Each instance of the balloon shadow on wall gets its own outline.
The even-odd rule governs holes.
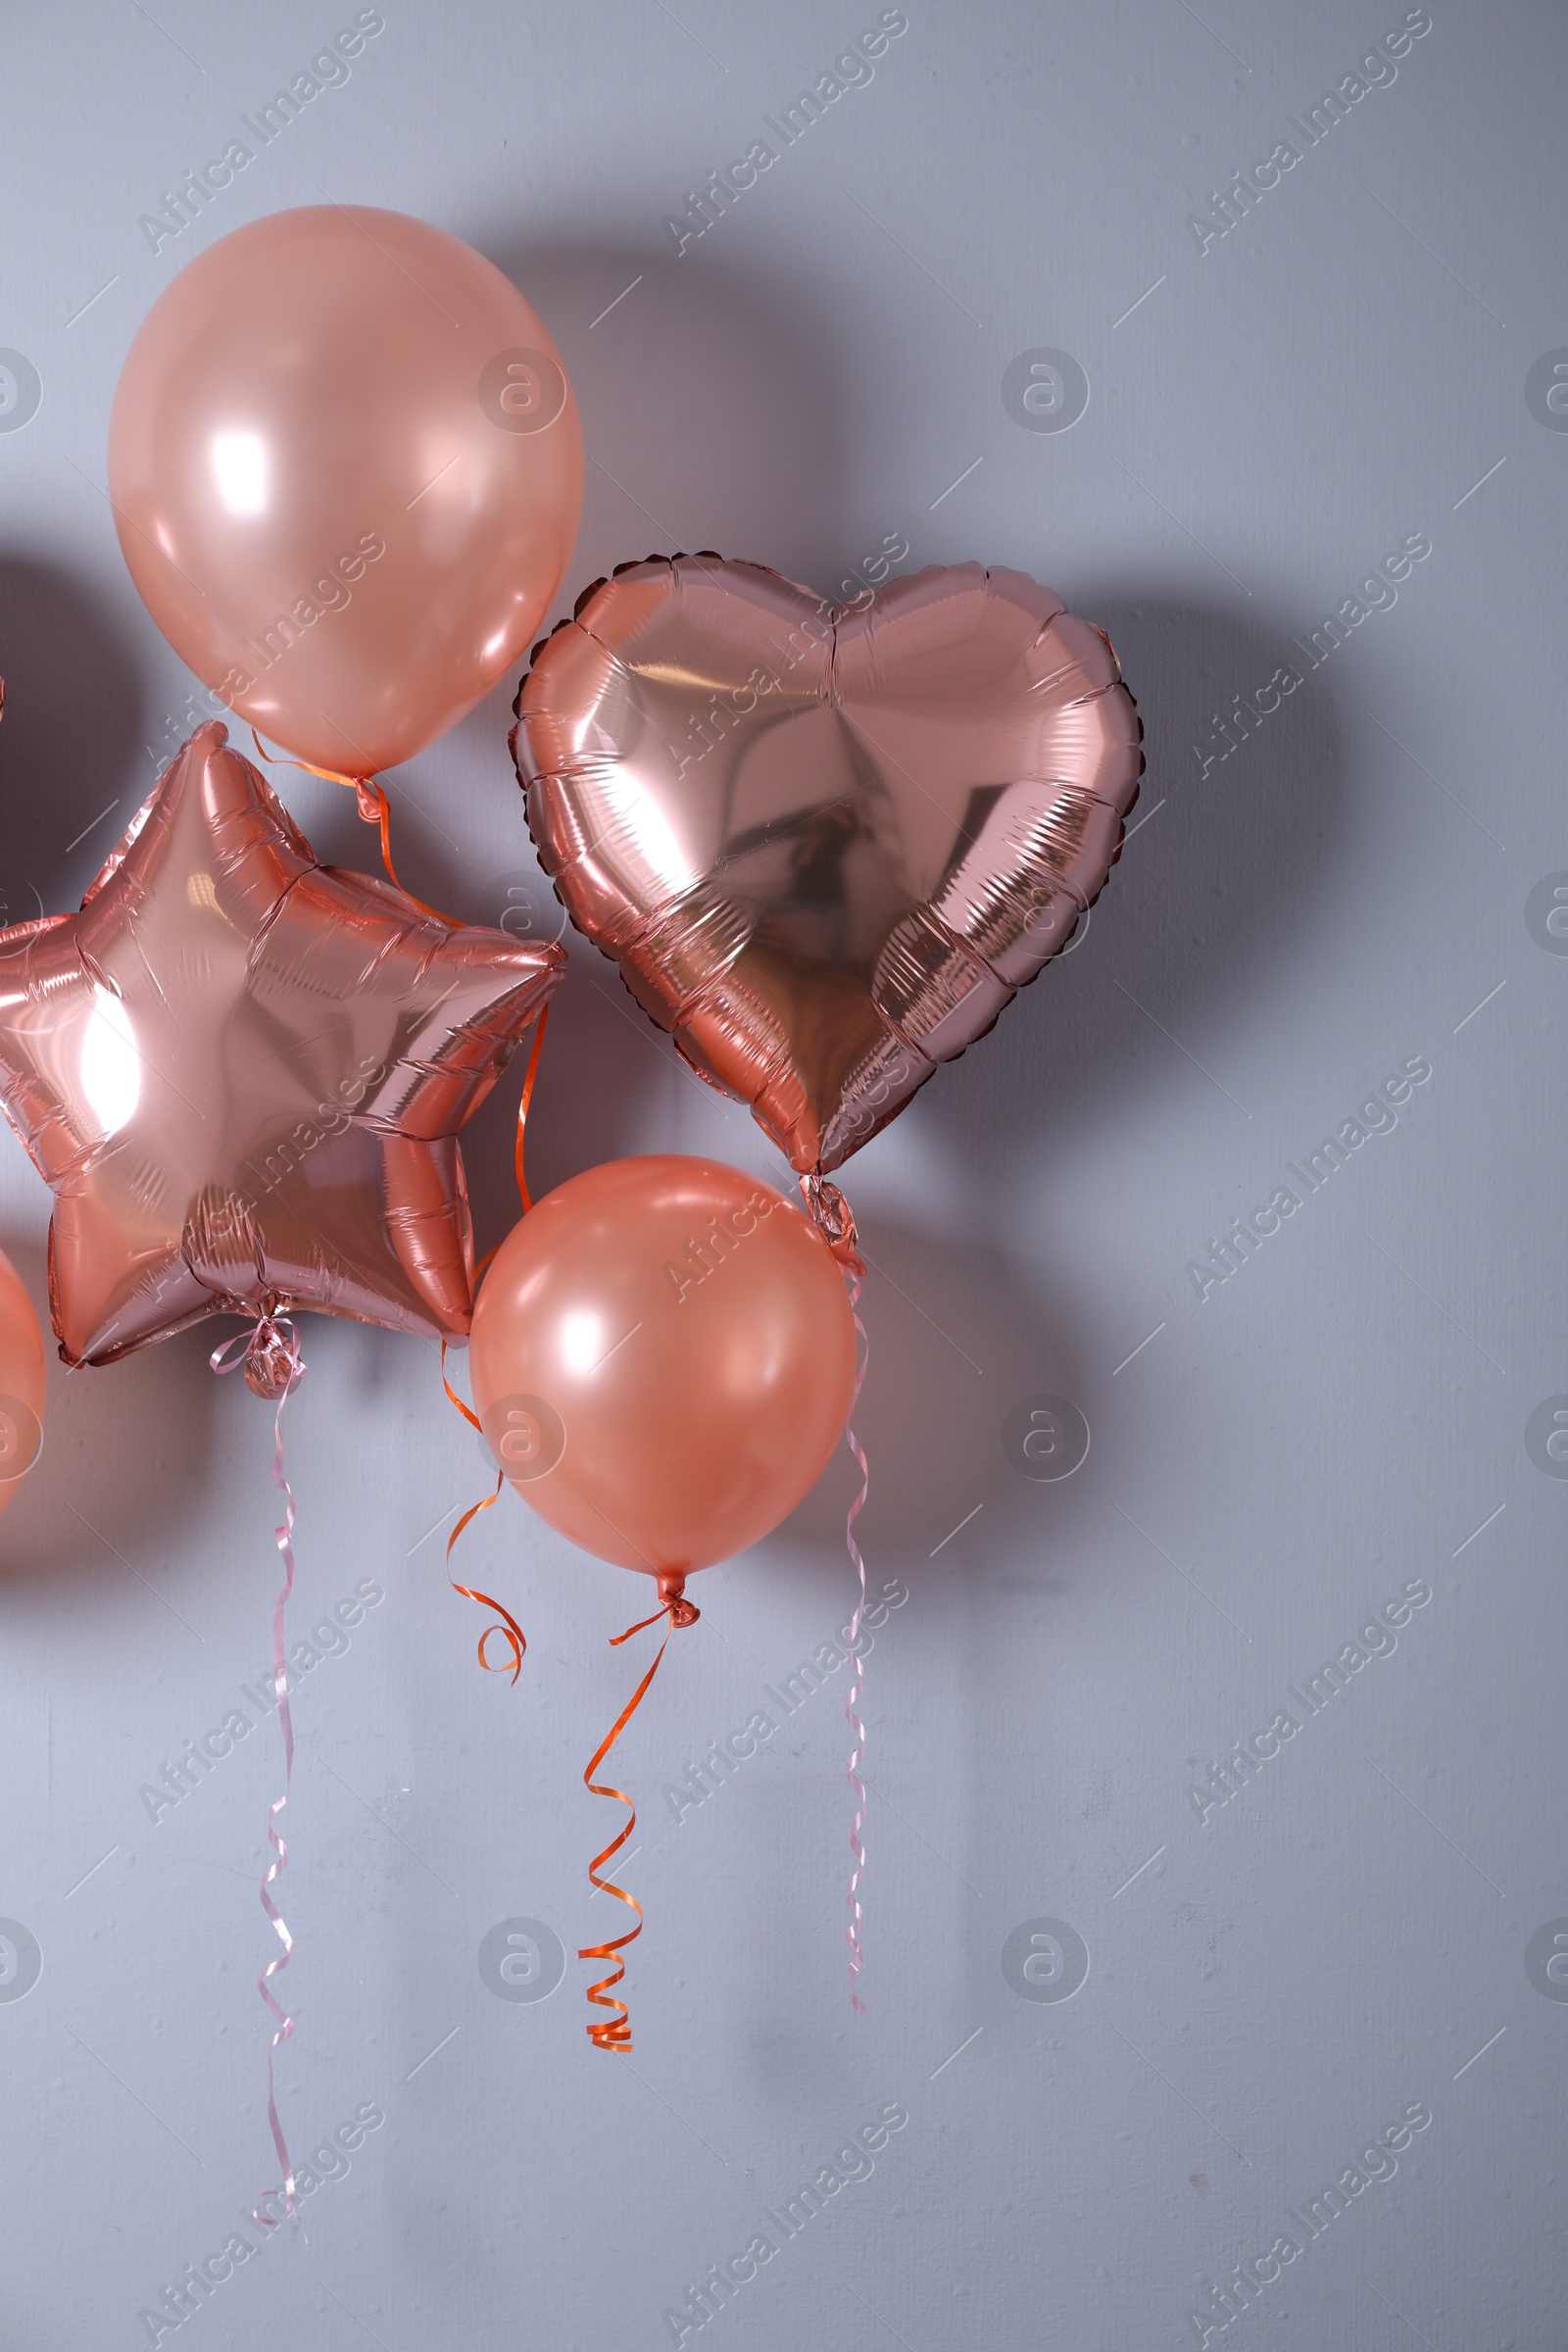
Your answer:
[[[565,611],[595,575],[650,553],[708,548],[788,568],[817,563],[844,535],[844,435],[836,370],[822,333],[822,311],[806,279],[793,284],[772,268],[763,279],[711,253],[684,258],[628,244],[481,245],[541,313],[562,350],[581,410],[588,460],[583,522],[564,600]]]
[[[1286,966],[1324,916],[1338,873],[1350,871],[1357,854],[1345,791],[1341,728],[1329,687],[1310,672],[1283,618],[1074,584],[1069,601],[1109,634],[1144,721],[1147,769],[1121,858],[1076,943],[1006,1008],[992,1036],[937,1075],[919,1097],[923,1113],[944,1125],[974,1167],[1024,1148],[1048,1161],[1054,1135],[1125,1107],[1145,1086],[1153,1057],[1180,1064],[1182,1052],[1206,1061],[1205,1040],[1286,985]],[[1215,728],[1237,695],[1255,696],[1289,663],[1302,682],[1266,716],[1253,715],[1245,741],[1230,721],[1232,746]],[[1194,746],[1214,757],[1205,773]]]
[[[527,244],[479,234],[471,238],[539,310],[562,351],[581,412],[586,455],[583,515],[577,542],[545,635],[599,576],[651,554],[711,546],[782,566],[813,561],[844,532],[843,425],[830,358],[807,288],[759,279],[705,257],[703,267],[631,244]],[[517,794],[506,742],[523,663],[439,743],[389,776],[400,872],[420,895],[468,919],[494,921],[493,893],[453,847],[456,812],[477,774]],[[352,814],[328,820],[321,839],[354,863]],[[515,814],[519,866],[532,861],[518,794]],[[429,814],[399,821],[402,792]]]
[[[1355,811],[1346,789],[1342,735],[1329,672],[1314,674],[1284,617],[1072,584],[1070,601],[1111,636],[1145,723],[1147,771],[1123,855],[1076,946],[1005,1010],[993,1035],[923,1090],[920,1112],[944,1129],[955,1152],[976,1171],[1027,1162],[1033,1192],[1047,1197],[1054,1139],[1125,1112],[1173,1066],[1201,1086],[1194,1061],[1223,1072],[1223,1036],[1244,1026],[1285,987],[1356,859]],[[1035,1486],[1003,1472],[991,1541],[1012,1563],[996,1583],[1050,1610],[1061,1573],[1040,1543],[1064,1550],[1077,1530],[1079,1559],[1104,1556],[1107,1481],[1115,1476],[1102,1451],[1067,1486]],[[1007,1819],[1007,1788],[992,1786],[983,1634],[968,1636],[969,1775],[956,1863],[979,1886],[998,1884],[997,1823]],[[1146,1381],[1144,1442],[1171,1442],[1195,1407],[1184,1392]],[[1044,1234],[1038,1253],[1047,1265],[1071,1263],[1072,1236]],[[1060,1786],[1052,1734],[1038,1762],[1043,1792]],[[1236,722],[1232,702],[1260,692],[1278,707]],[[976,1944],[974,1993],[991,1986],[994,1956]],[[1084,1328],[1099,1328],[1091,1277],[1079,1277]],[[1287,696],[1270,684],[1288,664],[1301,682]],[[1037,1559],[1043,1574],[1020,1574],[1018,1561]],[[1118,1536],[1109,1554],[1134,1561]]]
[[[0,673],[6,681],[6,710],[0,724],[1,922],[24,922],[74,906],[154,780],[142,744],[144,700],[135,649],[107,606],[71,574],[42,561],[0,558]],[[0,1577],[8,1586],[66,1570],[123,1582],[128,1571],[117,1551],[145,1573],[148,1547],[184,1516],[191,1462],[203,1460],[212,1408],[199,1335],[148,1351],[130,1365],[68,1374],[55,1353],[48,1319],[45,1234],[50,1202],[39,1180],[36,1224],[4,1240],[39,1313],[50,1361],[43,1451],[0,1524]],[[22,1146],[9,1136],[0,1146],[22,1155]]]
[[[872,1603],[891,1580],[906,1587],[906,1598],[875,1634],[860,1709],[873,1746],[867,1765],[878,1836],[902,1845],[912,1834],[905,1821],[886,1825],[880,1784],[887,1773],[891,1804],[924,1821],[923,1803],[888,1756],[902,1747],[915,1671],[905,1646],[905,1628],[922,1624],[915,1650],[929,1659],[935,1606],[960,1676],[983,1690],[988,1619],[968,1607],[979,1592],[1007,1587],[1026,1548],[1040,1592],[1064,1586],[1088,1548],[1078,1539],[1095,1510],[1081,1476],[1053,1487],[1036,1486],[1009,1466],[1002,1442],[1006,1412],[1021,1396],[1085,1394],[1091,1357],[1092,1304],[1064,1250],[1058,1278],[1044,1285],[980,1235],[934,1238],[871,1212],[859,1222],[867,1271],[860,1311],[870,1339],[866,1378],[854,1422],[869,1466],[869,1499],[857,1524]],[[744,1928],[747,2027],[734,2055],[755,2095],[768,2102],[833,2083],[834,2051],[796,2028],[801,1924],[797,1877],[789,1871],[762,1884]],[[761,1782],[753,1796],[755,1850],[790,1855],[797,1867],[819,1871],[818,1837],[831,1848],[833,1894],[811,1926],[815,1966],[845,1967],[842,1903],[851,1801],[842,1774],[850,1737],[841,1716],[850,1684],[841,1668],[808,1702],[814,1761],[834,1763],[826,1788],[815,1775],[789,1794]],[[843,1446],[817,1485],[778,1533],[772,1582],[792,1592],[800,1649],[783,1666],[808,1665],[827,1629],[847,1626],[858,1592],[845,1543],[845,1512],[859,1480]],[[895,1921],[906,1916],[907,1879],[881,1866],[865,1886],[869,1987],[887,1959]],[[969,1786],[983,1730],[948,1761],[949,1778]],[[963,1824],[972,1843],[982,1831],[966,1814]],[[743,1561],[727,1591],[739,1599]]]
[[[996,1031],[923,1089],[916,1116],[935,1121],[976,1179],[1026,1154],[1037,1193],[1056,1136],[1125,1110],[1165,1061],[1192,1071],[1163,1030],[1206,1063],[1210,1038],[1282,988],[1356,856],[1336,710],[1325,679],[1312,677],[1285,627],[1223,609],[1074,591],[1072,601],[1111,634],[1145,720],[1148,768],[1129,845],[1076,948],[1004,1011]],[[955,1866],[978,1886],[997,1883],[995,1839],[1007,1797],[990,1787],[987,1647],[1020,1607],[1051,1610],[1080,1573],[1105,1555],[1105,1500],[1116,1474],[1102,1452],[1059,1485],[1017,1475],[1002,1445],[1006,1409],[1030,1394],[1093,1398],[1104,1369],[1093,1269],[1083,1267],[1069,1231],[1041,1233],[1029,1278],[998,1251],[892,1232],[871,1214],[861,1218],[869,1257],[900,1289],[867,1279],[872,1363],[858,1423],[871,1460],[872,1498],[860,1522],[872,1589],[894,1569],[919,1596],[956,1584],[995,1589],[1005,1613],[958,1633],[970,1737]],[[1252,695],[1292,661],[1302,683],[1230,749],[1214,723],[1238,691]],[[838,1463],[789,1524],[843,1556],[840,1506],[853,1487]],[[1153,1389],[1148,1411],[1178,1424],[1186,1400]],[[1117,1541],[1109,1557],[1135,1560]]]
[[[1040,1394],[1082,1396],[1088,1384],[1093,1304],[1076,1291],[1065,1255],[1060,1276],[1047,1289],[981,1237],[932,1239],[873,1214],[861,1221],[860,1239],[868,1269],[859,1313],[868,1333],[867,1377],[853,1420],[869,1466],[869,1499],[857,1524],[871,1591],[895,1571],[915,1592],[985,1578],[1005,1568],[1016,1516],[1011,1489],[1024,1484],[1008,1466],[1002,1440],[1005,1417],[1018,1398]],[[850,1578],[843,1516],[859,1481],[844,1447],[781,1532]]]
[[[49,1326],[45,1247],[41,1237],[6,1235],[3,1246],[28,1290],[44,1332],[49,1376],[42,1451],[0,1523],[0,1588],[8,1589],[70,1571],[119,1587],[137,1577],[148,1583],[160,1541],[189,1518],[191,1486],[210,1457],[213,1379],[206,1360],[216,1338],[216,1326],[182,1334],[115,1366],[68,1371],[58,1358]]]
[[[107,606],[68,572],[40,561],[0,557],[0,674],[6,684],[6,708],[0,724],[1,922],[13,924],[73,907],[155,779],[142,748],[143,693],[134,650]]]

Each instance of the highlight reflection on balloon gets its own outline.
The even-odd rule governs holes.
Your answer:
[[[122,553],[143,599],[170,642],[219,698],[302,759],[361,777],[407,759],[463,716],[524,652],[559,588],[575,537],[582,494],[582,443],[574,400],[553,339],[525,298],[478,252],[429,224],[381,209],[328,205],[282,212],[231,232],[190,262],[154,304],[131,345],[117,389],[110,426],[109,483]]]
[[[618,964],[630,992],[704,1078],[743,1101],[800,1172],[833,1170],[894,1116],[935,1068],[987,1031],[1015,993],[1066,945],[1116,859],[1142,769],[1141,725],[1107,639],[1027,576],[975,564],[932,568],[837,607],[764,567],[703,555],[628,564],[593,588],[539,650],[519,692],[512,745],[536,847],[574,923]]]
[[[480,1288],[469,1348],[474,1405],[499,1465],[533,1510],[579,1546],[616,1564],[673,1580],[743,1550],[779,1523],[815,1482],[841,1434],[849,1407],[855,1371],[855,1326],[838,1264],[806,1216],[771,1188],[734,1168],[689,1156],[660,1155],[606,1163],[570,1180],[537,1202],[504,1243]]]

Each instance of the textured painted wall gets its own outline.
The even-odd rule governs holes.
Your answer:
[[[1110,629],[1149,730],[1138,825],[1085,937],[849,1173],[869,1254],[866,1554],[883,1602],[868,1660],[867,2016],[851,2014],[844,1962],[844,1673],[786,1684],[847,1621],[849,1459],[758,1553],[714,1572],[619,1756],[643,1814],[626,1874],[649,1915],[631,1963],[634,2055],[589,2049],[576,1946],[609,1932],[584,1865],[606,1831],[579,1774],[630,1686],[629,1579],[566,1550],[510,1497],[466,1540],[469,1579],[505,1592],[531,1636],[518,1689],[474,1669],[472,1611],[445,1590],[441,1532],[485,1474],[420,1343],[313,1322],[289,1444],[300,1511],[298,1761],[285,1911],[297,1939],[281,2103],[310,2179],[308,2232],[214,2263],[271,2179],[258,1970],[273,1947],[255,1895],[278,1740],[260,1725],[173,1801],[148,1793],[264,1672],[274,1569],[268,1416],[188,1337],[113,1370],[53,1377],[44,1453],[0,1531],[0,1969],[6,2341],[25,2344],[738,2346],[1466,2345],[1559,2345],[1568,1906],[1560,1840],[1568,1360],[1559,1288],[1568,871],[1559,714],[1568,363],[1561,268],[1565,29],[1560,9],[916,6],[864,72],[834,60],[898,11],[605,0],[567,11],[386,4],[349,69],[266,142],[244,130],[356,12],[108,6],[12,19],[0,109],[6,269],[0,291],[0,881],[9,921],[71,905],[203,703],[124,576],[102,485],[114,375],[145,309],[189,255],[257,214],[328,196],[421,213],[488,252],[542,309],[575,378],[593,464],[563,607],[612,563],[684,546],[765,560],[817,586],[977,556],[1034,572]],[[689,1078],[594,955],[574,947],[537,1095],[536,1183],[636,1150],[702,1149],[779,1174],[752,1124]],[[554,926],[505,752],[509,689],[393,780],[404,878],[455,912]],[[47,1197],[9,1137],[0,1151],[0,1237],[42,1304]],[[506,1229],[514,1080],[469,1133],[482,1242]],[[323,857],[372,863],[346,794],[292,773],[285,793]],[[258,152],[182,223],[179,182],[234,140]],[[702,226],[704,182],[763,143],[777,156]],[[692,1774],[760,1711],[777,1727],[716,1787]]]

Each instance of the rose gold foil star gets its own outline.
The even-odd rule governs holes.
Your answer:
[[[401,891],[354,872],[320,866],[267,782],[215,722],[202,727],[174,760],[89,890],[79,912],[0,931],[0,1104],[56,1196],[48,1257],[53,1323],[66,1363],[105,1363],[219,1312],[259,1320],[303,1307],[436,1337],[466,1335],[473,1301],[473,1248],[458,1133],[488,1093],[557,983],[564,953],[430,915]]]

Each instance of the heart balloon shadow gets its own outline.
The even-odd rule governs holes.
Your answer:
[[[1332,913],[1336,881],[1356,862],[1355,812],[1346,794],[1341,727],[1329,680],[1309,672],[1286,617],[1070,582],[1077,608],[1106,629],[1140,707],[1147,769],[1119,862],[1080,940],[1015,1000],[995,1032],[924,1089],[919,1105],[976,1167],[1021,1150],[1048,1162],[1054,1138],[1113,1110],[1123,1114],[1147,1086],[1151,1054],[1180,1061],[1174,1039],[1201,1060],[1209,1033],[1235,1027],[1238,1005],[1257,1011],[1289,984],[1289,965]],[[1245,741],[1229,716],[1230,749],[1214,722],[1232,712],[1235,695],[1256,696],[1287,663],[1302,681],[1267,714],[1254,713]]]

